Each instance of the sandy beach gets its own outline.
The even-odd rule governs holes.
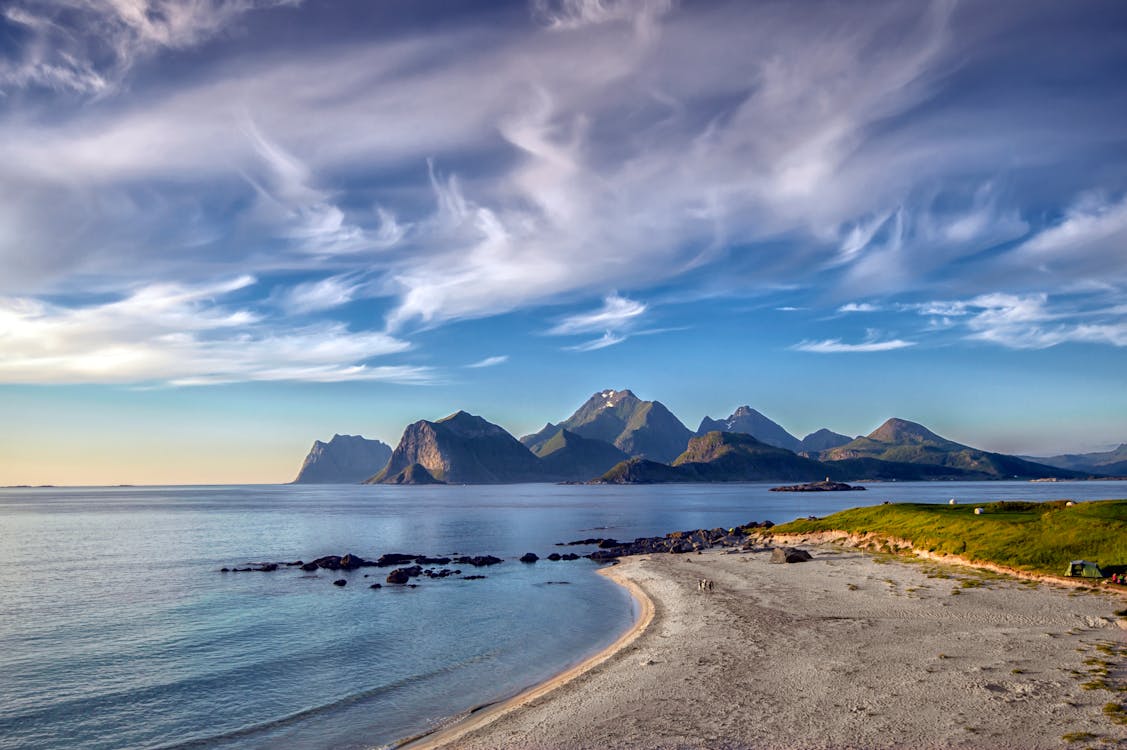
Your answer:
[[[627,559],[607,573],[632,589],[641,606],[640,621],[611,648],[549,682],[410,744],[410,748],[536,749],[625,748],[1039,748],[1127,746],[1127,728],[1104,715],[1103,707],[1122,693],[1082,687],[1102,665],[1109,665],[1111,687],[1127,682],[1123,655],[1127,638],[1114,613],[1127,605],[1122,597],[1018,580],[932,563],[819,545],[811,562],[771,565],[769,552],[709,552],[699,555],[657,555]],[[697,588],[701,577],[714,581],[711,592]]]

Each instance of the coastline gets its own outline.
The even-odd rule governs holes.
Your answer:
[[[982,574],[929,561],[911,563],[838,547],[813,547],[813,562],[772,566],[767,553],[710,551],[700,555],[656,555],[633,558],[605,573],[637,585],[653,601],[652,621],[573,670],[407,745],[413,748],[457,747],[461,750],[592,750],[596,748],[865,749],[966,747],[1029,750],[1067,746],[1069,736],[1086,736],[1093,742],[1127,743],[1127,728],[1109,721],[1101,710],[1127,676],[1127,641],[1112,612],[1121,605],[1116,597]],[[1093,676],[1093,659],[1107,665],[1113,692],[1083,686]],[[715,591],[701,592],[694,583],[702,577],[715,581]]]
[[[626,590],[638,608],[638,616],[629,628],[608,646],[562,672],[507,699],[472,709],[465,715],[426,733],[403,739],[389,745],[394,750],[434,750],[448,746],[468,734],[482,729],[505,716],[544,697],[606,662],[635,641],[649,628],[655,617],[656,609],[653,600],[635,581],[624,575],[624,567],[643,558],[626,558],[613,565],[599,569],[597,573],[609,579]]]

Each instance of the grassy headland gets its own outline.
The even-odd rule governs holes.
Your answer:
[[[1061,576],[1070,560],[1083,559],[1098,563],[1106,573],[1127,570],[1127,500],[1108,500],[1067,505],[1066,501],[1036,502],[998,502],[977,505],[895,504],[857,508],[839,512],[817,520],[798,520],[772,528],[767,534],[814,534],[822,532],[837,532],[864,537],[880,548],[886,542],[907,542],[913,548],[939,554],[951,554],[973,562],[984,562],[1024,571]],[[979,516],[974,513],[976,506],[984,510]]]

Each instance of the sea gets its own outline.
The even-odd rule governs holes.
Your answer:
[[[518,563],[524,552],[591,551],[555,543],[590,537],[630,539],[684,529],[729,527],[751,521],[782,521],[875,503],[1114,498],[1127,496],[1124,482],[873,483],[865,493],[772,494],[767,484],[625,486],[525,485],[489,486],[222,486],[0,489],[0,749],[351,749],[388,747],[480,706],[509,697],[609,646],[638,616],[632,600],[590,561]],[[371,559],[383,553],[497,555],[506,562],[487,568],[458,568],[483,580],[419,579],[417,588],[382,586],[388,568],[309,574],[291,567],[272,572],[220,573],[222,567],[352,553]]]

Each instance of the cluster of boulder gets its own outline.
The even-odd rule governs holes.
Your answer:
[[[612,538],[589,539],[560,543],[560,546],[583,545],[594,545],[599,548],[585,557],[598,562],[604,562],[627,556],[658,553],[689,553],[715,547],[745,547],[748,542],[748,536],[753,530],[761,528],[771,528],[774,524],[770,521],[750,522],[741,526],[728,529],[721,528],[692,530],[672,532],[660,537],[640,537],[630,542],[622,542]]]
[[[273,572],[282,567],[295,567],[307,572],[320,570],[351,571],[368,567],[395,567],[386,577],[386,584],[415,586],[410,579],[422,577],[439,579],[457,576],[464,580],[481,580],[485,575],[462,575],[462,569],[445,567],[450,564],[475,567],[486,567],[503,563],[502,558],[490,555],[439,557],[415,554],[387,553],[374,560],[369,560],[349,552],[342,556],[324,556],[308,562],[302,561],[257,563],[241,568],[221,568],[221,572]],[[553,552],[545,558],[550,561],[574,561],[583,557],[601,563],[628,556],[658,553],[690,553],[714,547],[753,549],[748,538],[755,530],[772,528],[772,521],[752,522],[737,527],[676,531],[657,537],[640,537],[628,542],[607,538],[589,538],[559,543],[555,546],[593,546],[597,549],[586,555]],[[810,559],[808,553],[790,548],[777,548],[773,552],[772,562],[795,562]],[[519,558],[521,563],[534,564],[542,558],[529,551]],[[337,578],[332,584],[342,587],[347,585],[347,579]],[[369,588],[383,588],[381,583],[372,583]]]

